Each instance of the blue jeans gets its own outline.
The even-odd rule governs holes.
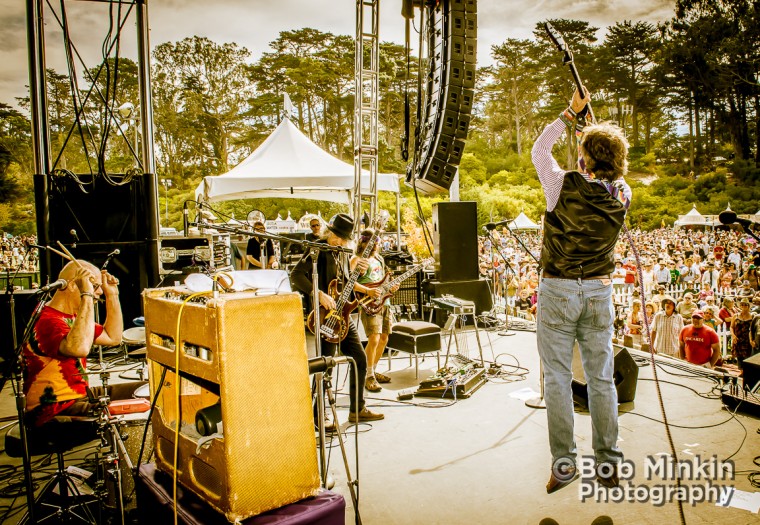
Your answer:
[[[613,379],[614,359],[612,340],[614,312],[612,301],[612,285],[599,280],[582,280],[542,278],[539,287],[537,314],[537,343],[543,366],[544,378],[544,395],[547,412],[550,447],[553,461],[565,457],[575,461],[577,453],[574,437],[574,410],[571,390],[573,347],[576,340],[579,344],[581,358],[588,388],[589,409],[592,421],[592,444],[597,462],[619,463],[623,456],[616,444],[618,436],[617,394]]]

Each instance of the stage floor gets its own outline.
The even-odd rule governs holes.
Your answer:
[[[418,403],[446,404],[429,398],[415,398],[405,405],[395,401],[398,391],[418,385],[406,354],[394,359],[389,375],[394,379],[382,392],[367,397],[370,408],[385,413],[386,420],[359,426],[359,476],[361,516],[364,524],[537,524],[541,523],[578,524],[603,523],[630,524],[679,523],[677,504],[656,505],[651,501],[596,502],[601,495],[593,481],[581,479],[549,496],[544,489],[551,470],[545,410],[528,408],[523,400],[511,396],[525,389],[539,390],[539,366],[534,333],[517,331],[509,337],[480,329],[484,358],[502,363],[502,371],[516,371],[510,364],[528,368],[526,379],[509,382],[502,379],[490,381],[468,398],[445,407],[420,407]],[[716,491],[731,485],[742,491],[755,492],[747,478],[747,471],[760,470],[752,461],[760,452],[760,419],[737,414],[734,420],[717,399],[700,398],[693,390],[708,396],[715,382],[665,367],[658,369],[667,416],[672,425],[704,428],[670,428],[679,459],[695,461],[698,454],[704,464],[714,457],[721,461],[732,456],[736,473],[733,479],[711,479]],[[650,367],[640,368],[635,402],[621,406],[619,444],[635,473],[621,485],[637,487],[631,497],[641,500],[656,493],[649,489],[657,485],[674,486],[675,482],[656,475],[647,481],[647,465],[656,465],[658,455],[670,452],[664,425],[641,416],[662,419]],[[683,504],[687,524],[727,522],[738,524],[760,524],[760,515],[745,510],[715,506],[714,502]],[[334,490],[345,496],[348,508],[346,522],[353,523],[354,515],[337,439],[329,451],[329,472],[336,482]],[[579,456],[591,456],[591,421],[587,412],[577,411],[575,429]],[[0,417],[15,413],[10,386],[6,386],[0,397]],[[420,380],[432,374],[437,366],[434,353],[420,362]],[[338,397],[340,422],[347,419],[347,396]],[[477,357],[477,345],[472,332],[467,333],[469,356]],[[352,470],[354,453],[352,427],[346,440]],[[708,486],[705,473],[700,481],[682,481],[688,487]],[[0,464],[19,464],[2,453]],[[388,361],[383,357],[379,369],[387,373]],[[16,524],[19,514],[5,523]],[[10,504],[10,499],[0,499],[0,505]],[[582,502],[582,491],[591,492]]]

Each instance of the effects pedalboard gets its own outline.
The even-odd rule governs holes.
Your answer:
[[[485,369],[473,362],[469,362],[461,366],[450,367],[440,369],[436,374],[421,382],[414,395],[422,397],[429,397],[453,399],[466,399],[486,383]]]

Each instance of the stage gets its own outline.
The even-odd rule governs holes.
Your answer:
[[[385,420],[360,426],[360,506],[363,524],[538,524],[549,517],[561,525],[598,523],[639,524],[679,523],[677,504],[628,501],[597,503],[594,498],[602,496],[592,480],[583,478],[549,496],[544,489],[551,470],[545,411],[526,407],[524,401],[511,396],[527,388],[539,391],[538,359],[534,333],[518,331],[511,337],[481,330],[484,358],[490,362],[496,356],[503,372],[518,364],[531,370],[524,380],[508,382],[503,379],[491,380],[467,399],[459,400],[451,406],[432,408],[396,402],[397,391],[416,386],[413,366],[405,354],[392,360],[391,382],[381,393],[367,396],[369,406],[387,415]],[[668,419],[672,425],[709,428],[670,428],[680,460],[723,460],[734,454],[735,479],[683,480],[683,486],[733,486],[742,491],[755,492],[747,478],[747,471],[760,470],[752,461],[760,449],[760,420],[737,413],[734,421],[718,400],[701,398],[690,388],[708,397],[714,384],[711,379],[682,377],[686,372],[662,367],[658,369]],[[621,486],[635,486],[634,498],[641,498],[655,485],[675,486],[674,480],[645,479],[654,461],[669,450],[664,425],[641,416],[662,419],[650,367],[641,367],[635,402],[621,405],[619,444],[634,472],[630,479],[621,479]],[[735,508],[718,507],[712,502],[683,505],[687,524],[730,522],[736,524],[754,524],[760,521],[758,514]],[[329,472],[336,482],[334,490],[344,495],[348,509],[345,523],[353,523],[354,516],[337,440],[331,448]],[[576,411],[576,437],[579,457],[591,455],[591,425],[588,412]],[[7,385],[0,398],[0,417],[14,414],[14,400]],[[420,362],[420,380],[431,374],[437,364],[433,353]],[[340,421],[347,420],[347,397],[338,396]],[[450,401],[414,397],[412,404],[446,404]],[[467,334],[470,355],[478,353],[473,331]],[[346,440],[353,470],[353,434]],[[19,464],[4,454],[0,456],[1,464]],[[385,373],[389,362],[383,357],[379,368]],[[17,523],[20,514],[7,520],[8,525]],[[585,501],[581,501],[581,491],[589,491]],[[10,499],[2,499],[0,504],[9,505]]]

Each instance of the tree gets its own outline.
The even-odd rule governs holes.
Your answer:
[[[634,147],[639,148],[639,116],[641,107],[648,104],[647,110],[651,112],[653,90],[651,77],[650,73],[654,65],[654,61],[659,42],[655,28],[652,24],[645,22],[638,22],[624,21],[608,28],[608,32],[602,47],[602,56],[606,59],[599,62],[609,64],[609,88],[617,94],[624,94],[632,106],[632,135]]]
[[[243,117],[251,91],[245,72],[245,60],[250,54],[248,50],[233,43],[217,44],[205,38],[195,36],[176,43],[165,43],[157,46],[154,52],[156,83],[165,83],[160,88],[159,99],[167,104],[166,111],[175,110],[183,115],[178,119],[159,111],[156,116],[156,128],[165,125],[172,127],[174,132],[187,131],[187,124],[197,131],[187,138],[198,150],[199,169],[207,168],[208,173],[223,173],[229,170],[229,162],[244,126]],[[161,130],[163,146],[171,140]]]
[[[537,60],[540,53],[535,43],[529,40],[509,39],[503,43],[492,47],[492,55],[497,64],[490,71],[493,82],[484,89],[490,96],[486,104],[486,114],[489,118],[489,127],[492,133],[497,134],[503,130],[513,136],[516,152],[522,155],[523,130],[527,125],[538,106],[540,79]]]

